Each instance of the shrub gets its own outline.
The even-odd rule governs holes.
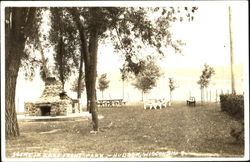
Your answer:
[[[242,119],[244,118],[244,96],[242,95],[225,94],[224,94],[221,94],[220,97],[221,111],[224,111],[235,117],[238,117]]]
[[[243,122],[242,120],[241,125],[242,126],[238,127],[231,128],[230,135],[234,138],[236,142],[243,143],[244,143],[244,120]]]

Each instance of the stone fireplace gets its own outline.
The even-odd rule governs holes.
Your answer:
[[[49,77],[45,82],[45,87],[43,92],[40,98],[35,102],[29,102],[25,103],[25,115],[30,116],[51,116],[66,115],[71,114],[77,112],[75,108],[77,108],[78,104],[75,104],[74,100],[69,97],[63,90],[61,82],[56,80],[54,77]]]
[[[41,117],[42,116],[50,116],[51,112],[51,105],[46,105],[48,106],[40,106]]]

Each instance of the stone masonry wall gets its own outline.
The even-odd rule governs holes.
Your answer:
[[[50,113],[51,116],[63,115],[67,115],[72,113],[73,109],[72,104],[73,106],[73,102],[71,98],[66,95],[63,96],[65,97],[61,97],[60,95],[63,91],[62,85],[60,81],[56,81],[53,77],[52,80],[50,77],[50,80],[46,81],[45,86],[43,93],[39,99],[35,102],[34,103],[30,102],[25,103],[25,115],[34,116],[38,116],[42,115],[41,113],[41,109],[42,105],[46,104],[51,106]]]
[[[25,111],[25,115],[31,116],[35,116],[39,115],[39,111],[40,111],[36,106],[36,104],[31,102],[26,102],[25,104],[24,102]]]

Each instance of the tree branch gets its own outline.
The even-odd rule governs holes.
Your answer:
[[[116,30],[118,40],[120,43],[120,44],[124,50],[125,52],[125,54],[129,54],[129,53],[124,46],[121,40],[120,35],[118,31],[117,27],[115,27],[115,32]]]

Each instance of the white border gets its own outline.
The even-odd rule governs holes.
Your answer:
[[[1,54],[1,76],[5,76],[5,57],[4,53],[5,49],[5,42],[4,23],[4,16],[5,18],[4,9],[6,7],[45,7],[49,6],[68,7],[88,7],[92,6],[107,7],[130,7],[141,6],[145,7],[166,6],[195,6],[208,6],[216,4],[219,5],[248,5],[247,1],[185,1],[72,1],[12,1],[5,1],[1,3]],[[38,159],[6,159],[5,150],[5,133],[1,133],[2,144],[1,155],[3,155],[3,161],[39,161],[43,160],[50,161],[85,161],[120,161],[126,161],[130,160],[137,161],[166,161],[164,160],[173,161],[202,161],[210,161],[214,160],[219,161],[231,161],[240,160],[240,161],[249,159],[249,120],[249,80],[249,57],[245,62],[244,66],[245,73],[244,71],[245,95],[245,156],[242,158],[170,158],[172,159],[156,158],[151,159],[149,158],[143,158],[139,159],[135,158],[128,159],[122,158],[123,159],[115,158],[93,159]],[[1,77],[1,103],[5,103],[5,77]],[[1,104],[1,118],[2,132],[5,132],[5,114],[3,111],[5,108],[5,104]]]
[[[1,153],[3,160],[6,159],[5,148],[6,148],[5,141],[6,141],[5,138],[5,103],[5,31],[4,33],[5,29],[4,21],[5,19],[5,11],[3,6],[1,3],[1,119],[4,119],[2,120],[1,121]]]
[[[170,6],[187,6],[202,5],[207,6],[216,4],[221,5],[240,5],[244,4],[247,5],[248,0],[236,1],[188,1],[190,0],[182,1],[161,1],[163,0],[157,1],[158,0],[153,1],[151,0],[149,1],[145,0],[147,1],[5,1],[1,2],[4,7],[10,7],[8,6],[15,7],[45,7],[49,6],[53,7],[57,6],[58,7],[91,7],[95,6],[102,7],[141,7],[141,6],[145,7]]]

